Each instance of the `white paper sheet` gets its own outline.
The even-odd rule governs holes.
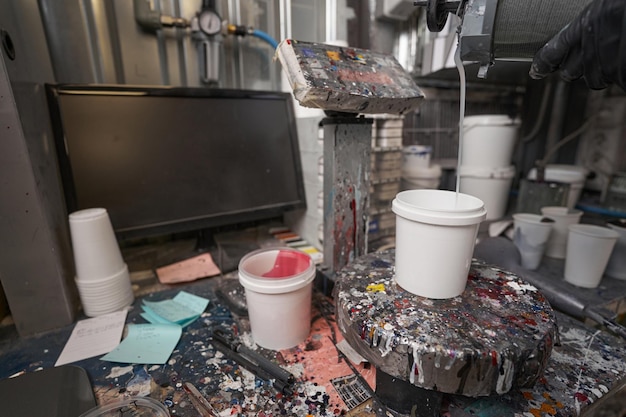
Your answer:
[[[127,309],[77,322],[68,340],[55,365],[58,366],[104,354],[109,352],[119,345],[127,316]]]

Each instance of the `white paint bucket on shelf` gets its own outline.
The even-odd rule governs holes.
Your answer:
[[[465,194],[451,191],[422,189],[399,192],[392,204],[392,209],[396,216],[396,250],[395,281],[403,289],[416,295],[436,299],[452,298],[462,294],[465,289],[479,225],[487,217],[483,202],[478,198]]]
[[[474,196],[480,199],[484,202],[487,213],[486,220],[494,220],[502,218],[506,213],[510,190],[515,171],[515,166],[495,167],[460,166],[460,192]]]
[[[433,164],[428,167],[421,167],[415,166],[410,168],[404,167],[402,174],[401,186],[403,190],[420,189],[437,189],[441,183],[442,170],[441,166],[437,164]]]
[[[310,331],[312,285],[316,272],[315,264],[309,255],[296,249],[282,247],[261,249],[247,254],[239,262],[239,281],[245,289],[246,299],[253,340],[260,346],[268,349],[279,350],[293,347],[306,340]]]
[[[521,122],[506,115],[477,115],[465,117],[463,121],[463,152],[461,158],[461,165],[471,166],[492,167],[510,166],[510,165]]]

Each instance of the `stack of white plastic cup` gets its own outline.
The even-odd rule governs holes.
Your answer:
[[[106,209],[102,208],[92,208],[74,212],[69,215],[69,220],[76,273],[75,280],[79,293],[84,312],[88,316],[93,317],[119,310],[132,304],[134,298],[128,268],[124,262]]]

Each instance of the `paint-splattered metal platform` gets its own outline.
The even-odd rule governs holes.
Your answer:
[[[394,267],[395,251],[369,254],[359,258],[338,273],[336,280],[336,306],[339,328],[351,345],[377,368],[418,387],[448,393],[475,397],[506,393],[515,388],[531,387],[542,374],[552,351],[556,334],[555,315],[550,305],[539,291],[513,274],[476,261],[471,266],[466,290],[461,296],[445,300],[434,300],[417,296],[400,288],[394,281]]]

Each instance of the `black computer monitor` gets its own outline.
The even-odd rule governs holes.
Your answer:
[[[107,209],[115,232],[121,240],[184,232],[280,217],[286,211],[306,206],[297,134],[291,96],[286,93],[219,89],[92,85],[46,85],[57,152],[68,212],[100,206]]]

